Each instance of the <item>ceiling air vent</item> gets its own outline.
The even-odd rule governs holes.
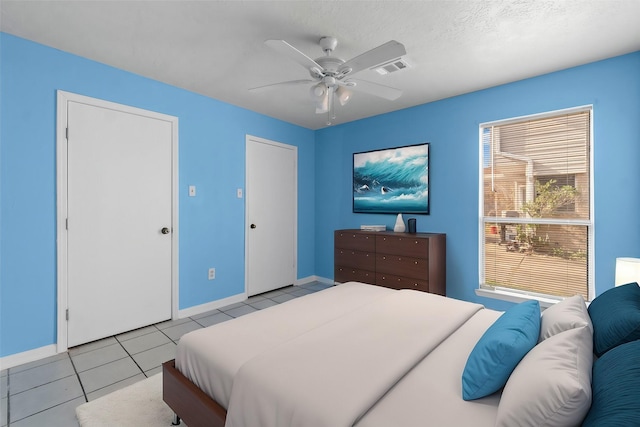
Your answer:
[[[398,71],[402,70],[409,67],[409,63],[403,58],[399,58],[394,60],[376,67],[371,68],[380,74],[384,75]]]

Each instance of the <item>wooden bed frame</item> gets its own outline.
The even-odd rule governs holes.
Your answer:
[[[175,368],[175,359],[163,363],[163,399],[179,418],[183,420],[190,427],[224,427],[227,413],[225,409],[200,389]]]

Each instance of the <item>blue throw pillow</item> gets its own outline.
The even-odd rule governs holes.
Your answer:
[[[462,377],[463,400],[472,400],[484,397],[497,391],[505,385],[510,375],[522,358],[536,345],[540,331],[540,310],[538,301],[534,300],[521,303],[511,308],[501,315],[487,330],[476,344],[468,358]]]
[[[638,398],[640,390],[640,340],[620,345],[609,351],[600,358],[594,362],[592,381],[593,394],[591,407],[582,425],[584,427],[619,426],[637,426],[640,419],[640,402]]]
[[[618,345],[640,339],[640,286],[634,282],[609,289],[594,299],[588,307],[588,311],[593,325],[594,335],[594,351],[597,356],[601,356],[605,353]]]

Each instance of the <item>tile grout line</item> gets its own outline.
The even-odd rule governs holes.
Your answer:
[[[84,386],[77,370],[74,362],[72,357],[71,356],[67,350],[67,354],[72,365],[75,374],[77,378],[81,388],[85,401],[88,402],[88,399],[87,394],[84,388]]]
[[[93,366],[89,368],[82,370],[84,371],[78,371],[83,373],[94,369],[97,368],[107,365],[111,363],[125,359],[128,357],[128,352],[127,355],[113,360],[107,361],[98,365]],[[116,345],[115,342],[114,344],[110,344],[112,345]]]
[[[178,343],[175,341],[165,333],[163,329],[161,329],[156,326],[156,329],[166,337],[173,343],[177,346]],[[199,323],[189,317],[189,319],[190,319],[196,323],[200,324]]]
[[[118,336],[114,336],[114,337],[118,343],[126,353],[128,356],[138,368],[146,378],[148,378],[145,372],[144,371],[133,357],[123,345],[117,337]]]
[[[190,318],[192,321],[199,325],[203,328],[206,328],[206,326],[198,322],[196,319]],[[207,316],[204,318],[208,317],[210,316]],[[178,344],[174,342],[176,345]],[[167,337],[170,339],[172,338]],[[166,334],[165,335],[166,337]]]

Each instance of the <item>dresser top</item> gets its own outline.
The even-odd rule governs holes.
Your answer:
[[[387,236],[391,236],[414,237],[419,237],[423,238],[439,236],[444,236],[444,233],[430,233],[422,232],[414,233],[400,232],[396,232],[388,230],[384,231],[373,231],[357,229],[339,229],[334,231],[337,232],[360,233],[366,234]]]

